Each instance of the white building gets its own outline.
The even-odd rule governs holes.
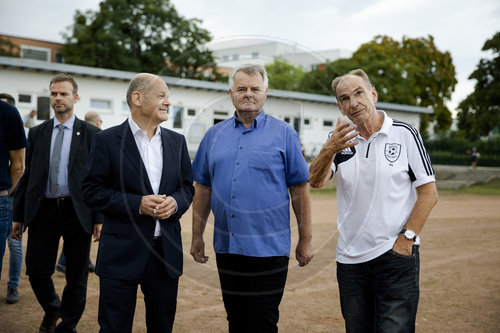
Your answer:
[[[125,98],[129,81],[137,73],[15,58],[0,57],[0,92],[11,94],[16,100],[16,105],[23,116],[33,109],[38,111],[37,119],[39,123],[54,116],[49,104],[49,82],[56,73],[64,72],[73,75],[78,83],[80,100],[75,107],[76,116],[83,119],[86,112],[92,110],[99,112],[103,120],[103,129],[122,123],[130,114]],[[170,77],[163,77],[170,89],[170,100],[172,104],[169,111],[169,119],[162,125],[185,135],[191,153],[195,152],[206,130],[212,125],[233,115],[234,108],[229,97],[227,84]],[[341,115],[334,97],[270,89],[265,106],[266,113],[286,121],[299,132],[306,154],[310,156],[316,155],[334,126],[337,117]],[[433,113],[432,109],[388,103],[378,103],[377,107],[386,111],[391,117],[408,122],[418,128],[419,124],[419,113]]]
[[[280,58],[297,67],[302,67],[303,70],[308,71],[314,69],[328,61],[333,61],[340,58],[351,58],[352,52],[341,49],[336,49],[320,51],[314,51],[296,43],[286,42],[282,40],[275,40],[271,38],[260,38],[253,36],[237,36],[211,42],[208,46],[212,52],[217,63],[217,67],[224,68],[235,68],[246,63],[252,63],[266,65],[273,63],[274,58]]]

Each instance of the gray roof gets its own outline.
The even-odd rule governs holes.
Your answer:
[[[24,70],[58,73],[62,72],[85,77],[91,77],[107,79],[129,81],[138,73],[125,71],[90,67],[60,63],[56,63],[27,59],[8,57],[0,57],[0,68],[16,68]],[[223,83],[197,80],[165,76],[162,77],[168,85],[189,88],[220,91],[228,91],[228,83]],[[307,93],[278,90],[269,90],[268,95],[270,97],[331,104],[336,104],[336,98],[332,96],[320,95]],[[380,102],[376,104],[378,108],[390,111],[400,111],[418,113],[433,114],[432,108]]]

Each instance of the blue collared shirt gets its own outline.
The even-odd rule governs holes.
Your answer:
[[[59,165],[58,177],[57,181],[58,185],[57,191],[54,196],[51,194],[49,189],[50,183],[50,171],[47,180],[47,185],[45,193],[45,198],[65,197],[69,197],[70,193],[68,185],[68,170],[70,150],[75,119],[75,115],[74,115],[64,123],[64,133],[62,145],[61,149],[61,153]],[[55,139],[59,131],[57,127],[60,123],[58,119],[54,117],[54,121],[50,148],[49,171],[52,157]]]
[[[214,236],[214,248],[216,253],[228,253],[259,257],[280,256],[290,256],[290,215],[288,187],[308,182],[308,166],[303,157],[298,133],[286,123],[268,115],[262,110],[248,129],[235,116],[211,127],[204,136],[193,162],[194,179],[199,184],[211,187],[211,207],[215,217]]]

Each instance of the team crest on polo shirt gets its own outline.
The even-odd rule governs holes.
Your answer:
[[[385,146],[385,156],[388,161],[392,163],[398,160],[401,150],[401,144],[393,143],[386,143]]]

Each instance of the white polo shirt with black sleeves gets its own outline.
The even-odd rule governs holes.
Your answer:
[[[362,263],[374,259],[391,249],[413,210],[417,197],[415,188],[435,180],[435,174],[421,137],[417,130],[411,124],[391,119],[385,112],[377,110],[383,113],[384,121],[380,131],[374,134],[367,140],[358,135],[358,145],[346,149],[335,155],[332,165],[333,172],[337,175],[338,227],[339,233],[336,258],[338,262],[348,264]],[[417,236],[416,245],[421,240]]]

